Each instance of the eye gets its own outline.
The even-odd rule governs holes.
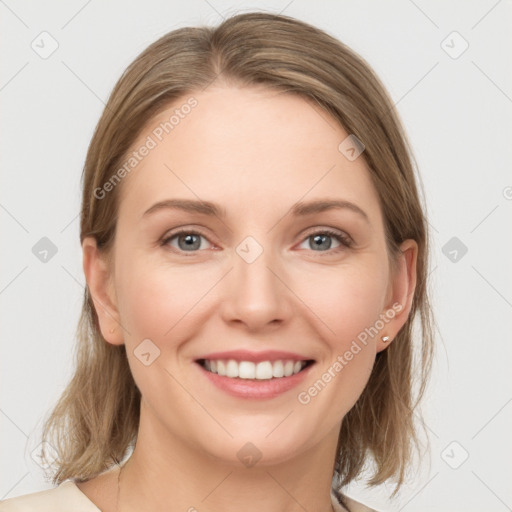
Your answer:
[[[317,252],[337,252],[346,248],[350,248],[353,244],[353,242],[349,236],[341,232],[334,231],[329,229],[323,229],[309,234],[302,243],[306,243],[310,240],[309,248]],[[331,251],[333,238],[340,244]]]
[[[208,240],[202,234],[196,231],[190,230],[181,230],[165,238],[161,241],[161,245],[164,246],[170,245],[175,248],[179,251],[190,252],[197,252],[201,249],[205,249],[204,244],[202,244],[202,240]],[[171,243],[169,243],[175,239],[176,239],[177,247]]]
[[[306,249],[311,249],[316,252],[329,252],[327,253],[337,252],[346,248],[350,248],[353,244],[352,238],[342,232],[335,231],[328,229],[324,229],[313,232],[306,236],[301,245],[308,241],[312,241]],[[179,252],[187,252],[192,253],[207,249],[202,242],[202,240],[209,241],[205,236],[196,231],[183,229],[166,237],[161,241],[161,245],[174,247]],[[338,245],[332,249],[332,241],[333,237],[337,241]],[[170,242],[177,242],[175,244]]]

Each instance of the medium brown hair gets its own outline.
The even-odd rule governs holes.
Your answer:
[[[84,169],[80,241],[92,235],[105,255],[110,256],[114,238],[122,182],[100,200],[95,194],[118,170],[139,134],[155,116],[177,100],[204,89],[217,80],[242,86],[262,86],[286,93],[295,94],[313,102],[337,120],[347,133],[355,135],[365,146],[363,156],[378,194],[383,215],[390,262],[396,261],[401,241],[412,239],[418,243],[417,281],[409,317],[391,345],[378,354],[368,383],[359,399],[343,420],[337,447],[335,473],[339,486],[349,483],[364,470],[369,459],[375,464],[370,484],[375,485],[394,477],[397,490],[404,480],[413,449],[419,446],[414,414],[419,400],[424,391],[431,365],[433,341],[433,322],[427,294],[428,256],[427,222],[421,202],[410,149],[393,104],[380,81],[365,61],[337,39],[308,24],[286,16],[255,12],[233,16],[216,27],[188,27],[172,31],[154,42],[129,65],[115,86],[98,123],[87,153]],[[84,480],[92,478],[122,460],[137,438],[141,394],[131,374],[124,345],[115,346],[105,341],[100,332],[98,318],[87,286],[77,332],[76,367],[74,375],[44,426],[43,439],[52,445],[57,454],[52,481],[57,484],[69,478]],[[420,324],[413,347],[413,323],[417,318]]]

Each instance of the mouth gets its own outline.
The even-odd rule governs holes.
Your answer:
[[[270,361],[271,360],[257,362],[231,359],[199,359],[195,362],[209,373],[215,374],[221,377],[226,377],[231,379],[246,380],[250,381],[282,379],[294,376],[302,372],[314,364],[315,360],[301,360],[281,359]]]
[[[223,393],[239,399],[272,399],[281,395],[285,396],[294,388],[305,381],[317,361],[299,353],[276,350],[261,350],[257,352],[241,349],[203,354],[193,361],[199,371],[200,379],[206,378],[208,383]]]
[[[304,382],[315,363],[315,360],[300,360],[284,359],[252,361],[228,359],[203,359],[195,360],[196,366],[200,372],[214,388],[239,400],[266,400],[276,398],[289,392]]]

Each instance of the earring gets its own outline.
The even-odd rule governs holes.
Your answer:
[[[112,328],[112,330],[111,328],[109,332],[112,333],[115,331],[115,328]]]
[[[388,336],[384,336],[381,338],[384,343],[387,343],[390,339],[390,337]]]

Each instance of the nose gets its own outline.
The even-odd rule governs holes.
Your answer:
[[[290,289],[286,285],[282,275],[284,271],[280,271],[279,262],[272,255],[272,251],[260,249],[253,239],[246,244],[241,244],[233,254],[233,268],[227,277],[224,287],[221,309],[223,319],[228,323],[242,325],[250,332],[272,330],[286,322],[292,313],[291,295]],[[252,258],[259,253],[258,257]]]

